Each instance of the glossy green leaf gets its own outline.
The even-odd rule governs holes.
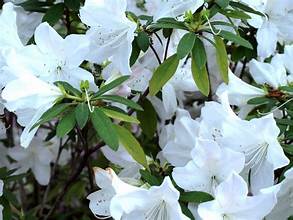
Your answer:
[[[32,126],[31,130],[32,130],[42,124],[51,120],[55,118],[64,112],[70,105],[65,103],[60,103],[62,104],[57,104],[55,105],[44,113],[41,117],[39,121],[34,125]]]
[[[148,49],[150,44],[150,40],[148,35],[144,32],[139,32],[136,38],[137,44],[142,51],[146,52]]]
[[[88,105],[85,103],[80,103],[80,105],[79,103],[75,109],[75,118],[78,125],[81,129],[85,126],[89,118],[89,114],[90,114]]]
[[[179,64],[179,60],[176,53],[163,62],[156,70],[153,75],[150,81],[149,87],[150,91],[150,95],[155,96],[160,90],[168,81],[175,73]]]
[[[65,5],[70,9],[74,11],[78,11],[80,7],[80,0],[64,0]]]
[[[152,139],[153,138],[156,131],[157,125],[157,115],[155,110],[151,102],[150,102],[147,98],[140,103],[141,107],[142,105],[143,111],[137,112],[137,117],[140,122],[140,125],[142,129],[142,132],[150,139]]]
[[[204,46],[201,40],[197,39],[195,42],[192,52],[192,72],[193,78],[198,88],[201,92],[203,94],[208,97],[210,90],[210,86],[208,74],[206,67],[207,58],[206,57],[206,53],[204,47]]]
[[[71,111],[63,117],[59,122],[57,126],[56,133],[58,137],[63,137],[69,133],[75,126],[76,121],[75,120],[75,112],[73,111]]]
[[[207,58],[204,45],[202,41],[198,38],[196,38],[194,45],[194,47],[192,49],[192,58],[198,67],[202,67],[206,65],[207,61]]]
[[[251,43],[240,36],[239,35],[235,35],[234,33],[222,30],[221,30],[219,34],[219,35],[225,39],[233,42],[240,45],[250,49],[253,49],[253,46],[250,44]]]
[[[107,101],[116,102],[127,106],[136,110],[141,111],[143,110],[141,106],[135,102],[133,101],[120,96],[110,95],[104,95],[99,97],[96,99]]]
[[[107,84],[106,84],[99,88],[99,90],[96,94],[95,92],[94,96],[91,98],[94,99],[113,89],[119,86],[124,82],[129,79],[129,76],[122,76],[114,80]]]
[[[95,107],[94,112],[91,113],[91,121],[100,138],[112,149],[116,151],[118,150],[119,144],[118,137],[115,129],[111,120],[107,117],[103,111]]]
[[[101,109],[108,117],[122,121],[126,122],[139,124],[140,123],[139,120],[134,117],[128,115],[124,113],[123,113],[113,110],[105,108],[101,108]]]
[[[186,33],[181,39],[178,45],[177,50],[177,55],[179,59],[183,59],[185,57],[190,53],[192,49],[196,39],[196,35],[193,33]]]
[[[52,26],[54,26],[61,18],[64,12],[64,4],[62,3],[58,3],[49,8],[45,15],[44,16],[42,20],[42,22],[47,22]]]
[[[228,75],[229,68],[228,65],[228,57],[225,44],[224,43],[221,37],[215,35],[214,38],[216,46],[216,57],[220,72],[221,76],[225,83],[228,83],[229,80]]]
[[[115,129],[119,137],[119,142],[123,145],[127,152],[131,155],[133,159],[146,168],[148,168],[146,157],[144,152],[140,144],[136,139],[131,133],[130,131],[123,127],[118,125],[115,125]]]
[[[187,202],[197,203],[201,203],[213,200],[215,198],[209,194],[204,192],[194,191],[192,192],[185,192],[181,193],[180,197],[180,201]]]
[[[270,103],[271,100],[269,98],[265,97],[257,97],[253,98],[249,100],[248,100],[247,104],[252,105],[259,105],[266,104]]]

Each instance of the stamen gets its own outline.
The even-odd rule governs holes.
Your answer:
[[[95,108],[91,106],[89,96],[86,88],[85,91],[87,102],[88,107],[90,112],[93,113],[94,109]]]

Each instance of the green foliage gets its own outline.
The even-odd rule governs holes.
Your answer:
[[[52,26],[54,26],[61,18],[63,14],[64,10],[64,3],[58,3],[49,8],[45,15],[44,16],[42,20],[43,22],[47,22]]]
[[[195,42],[194,46],[192,50],[192,72],[193,78],[199,90],[200,90],[203,95],[208,96],[210,91],[210,86],[208,74],[206,66],[207,58],[206,59],[206,54],[204,46],[202,42],[198,37]]]
[[[100,138],[111,148],[116,151],[118,150],[119,145],[118,136],[113,124],[112,125],[112,121],[109,118],[103,111],[98,108],[95,108],[93,112],[91,114],[91,121]]]
[[[124,127],[123,126],[115,125],[115,129],[117,133],[119,138],[119,142],[123,145],[127,152],[131,155],[133,159],[146,168],[148,168],[148,166],[145,154],[140,144],[132,134],[131,132]]]
[[[75,126],[76,123],[75,118],[75,111],[72,111],[72,110],[68,112],[67,113],[59,122],[56,131],[57,136],[59,137],[63,137],[69,133]]]
[[[217,62],[219,66],[220,73],[222,78],[225,83],[228,83],[228,67],[229,69],[228,64],[228,56],[227,54],[226,47],[223,41],[220,37],[216,36],[214,36],[215,43],[216,47],[216,54]]]
[[[152,139],[156,131],[157,125],[157,115],[155,110],[151,102],[146,99],[145,99],[140,103],[143,109],[143,111],[137,112],[137,117],[140,122],[140,127],[142,128],[142,132],[150,139]]]
[[[176,53],[163,62],[156,70],[153,75],[150,81],[149,87],[150,91],[150,95],[155,96],[160,90],[168,81],[175,73],[179,64],[179,60]]]
[[[87,105],[88,104],[83,103],[79,103],[75,109],[75,119],[80,129],[84,128],[84,127],[88,121],[90,112],[89,113],[89,109]]]
[[[181,39],[178,45],[177,50],[177,55],[179,59],[182,59],[188,55],[191,51],[194,45],[196,39],[196,35],[193,33],[186,33]]]
[[[201,203],[213,200],[215,198],[209,194],[204,192],[200,192],[194,191],[192,192],[185,192],[181,193],[180,197],[180,201],[187,202],[197,203]]]

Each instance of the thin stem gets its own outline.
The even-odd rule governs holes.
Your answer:
[[[155,55],[157,60],[160,65],[162,64],[161,60],[157,52],[153,46],[154,45],[150,44],[150,47],[153,52]]]

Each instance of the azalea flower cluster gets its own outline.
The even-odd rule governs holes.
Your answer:
[[[214,220],[228,219],[235,220],[287,220],[293,218],[293,119],[293,43],[293,2],[289,0],[162,0],[60,0],[54,1],[34,0],[8,1],[3,2],[0,17],[0,79],[1,85],[0,112],[0,220],[25,219],[114,219],[183,220],[191,219]]]

